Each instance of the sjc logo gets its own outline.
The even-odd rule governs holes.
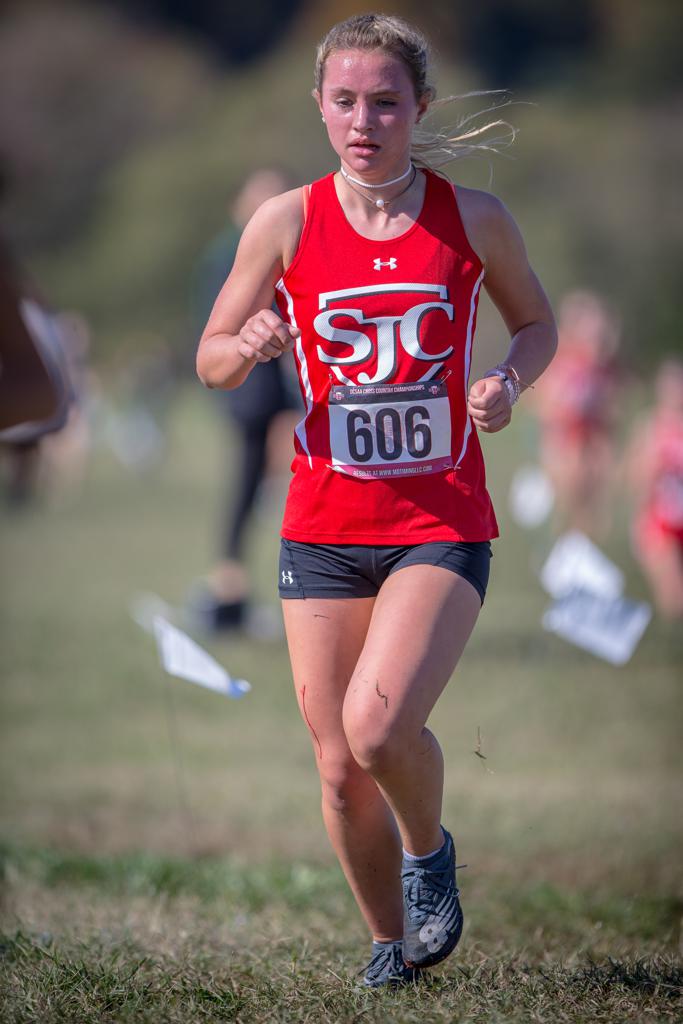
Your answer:
[[[448,301],[448,291],[445,286],[415,283],[398,283],[365,286],[324,293],[319,296],[320,313],[315,317],[314,328],[320,338],[331,344],[317,346],[318,357],[322,363],[330,365],[338,380],[345,384],[376,384],[391,380],[396,370],[398,340],[406,352],[415,359],[432,364],[421,379],[428,379],[436,373],[454,350],[451,344],[438,353],[428,353],[421,347],[420,332],[422,321],[428,314],[444,316],[452,323],[454,316],[454,306]],[[380,294],[384,292],[434,294],[434,300],[416,303],[402,315],[366,317],[360,307],[331,304]],[[340,317],[353,320],[358,325],[374,325],[376,329],[376,368],[373,377],[366,372],[359,372],[355,381],[346,376],[341,367],[353,367],[366,362],[372,357],[375,350],[371,337],[363,331],[335,326]],[[352,348],[351,354],[343,355],[334,353],[335,344]]]

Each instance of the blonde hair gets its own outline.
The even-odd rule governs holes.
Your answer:
[[[478,96],[495,96],[499,99],[477,113],[459,117],[454,125],[441,129],[419,126],[414,130],[411,157],[415,165],[435,169],[463,157],[484,153],[497,152],[514,141],[516,129],[506,121],[498,119],[483,124],[477,123],[481,117],[510,103],[505,93],[500,91],[478,91],[436,100],[436,88],[429,82],[430,47],[426,37],[416,28],[397,16],[368,13],[354,16],[332,27],[317,48],[315,71],[315,88],[321,96],[325,63],[332,52],[344,50],[379,50],[401,60],[410,74],[417,101],[428,98],[430,106],[427,116],[449,104]]]

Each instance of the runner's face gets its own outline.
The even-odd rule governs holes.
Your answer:
[[[371,182],[386,180],[405,171],[408,165],[413,127],[426,110],[428,100],[417,101],[410,74],[402,61],[381,51],[346,50],[331,53],[324,66],[322,96],[316,94],[320,109],[325,119],[330,142],[348,171]]]

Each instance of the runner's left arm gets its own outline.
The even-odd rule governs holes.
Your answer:
[[[514,220],[501,201],[490,195],[478,193],[477,249],[485,265],[484,285],[510,332],[510,346],[503,363],[512,368],[524,388],[533,385],[552,360],[557,346],[557,331],[553,312],[543,289],[529,262],[522,236]],[[468,401],[468,410],[478,428],[485,432],[497,432],[510,422],[511,406],[504,383],[500,377],[485,377],[471,385]]]

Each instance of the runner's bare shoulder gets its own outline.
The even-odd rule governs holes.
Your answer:
[[[501,234],[518,233],[517,227],[505,204],[496,196],[486,191],[458,186],[457,191],[458,206],[464,229],[471,246],[485,264],[493,243],[500,239]]]
[[[249,222],[244,233],[245,241],[250,248],[254,246],[282,261],[284,268],[289,265],[298,246],[303,224],[302,188],[296,188],[266,200],[258,209]]]

